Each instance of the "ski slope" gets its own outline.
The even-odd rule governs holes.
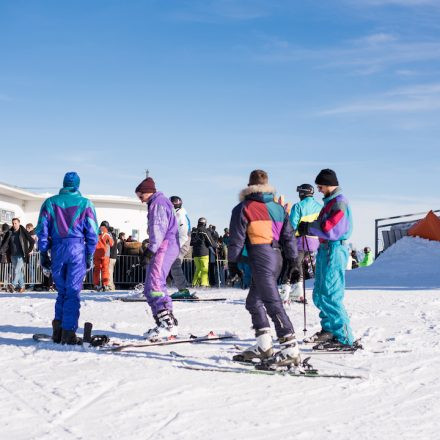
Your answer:
[[[55,295],[49,293],[1,294],[0,357],[1,376],[0,397],[0,439],[206,439],[326,439],[330,438],[347,439],[437,439],[440,426],[438,415],[440,411],[438,367],[440,363],[440,292],[436,288],[424,291],[349,290],[346,301],[356,336],[363,339],[365,350],[352,355],[315,355],[311,363],[323,373],[337,372],[362,375],[364,380],[256,376],[182,370],[169,354],[171,350],[195,357],[190,361],[195,365],[212,365],[229,366],[235,342],[226,340],[194,345],[180,345],[112,354],[36,343],[31,340],[32,333],[49,332]],[[233,331],[242,339],[241,345],[251,344],[253,338],[249,317],[244,308],[245,291],[228,289],[208,292],[206,296],[227,296],[227,303],[175,303],[175,312],[182,332],[204,333],[208,330]],[[81,324],[86,320],[93,321],[96,332],[105,332],[114,337],[137,338],[154,320],[146,314],[144,304],[111,301],[122,292],[104,294],[83,292]],[[303,327],[302,304],[295,304],[289,312],[301,337]],[[309,332],[318,330],[318,317],[314,306],[307,306]]]

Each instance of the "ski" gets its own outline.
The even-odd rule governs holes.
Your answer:
[[[99,350],[104,351],[117,352],[125,350],[131,348],[146,348],[156,346],[163,346],[180,344],[187,343],[192,343],[205,342],[217,340],[230,339],[237,337],[231,334],[217,335],[211,332],[205,336],[200,337],[192,335],[188,338],[179,338],[168,340],[162,340],[153,342],[129,343],[124,344],[124,343],[109,346],[109,345],[104,346]]]
[[[300,344],[299,348],[301,354],[314,355],[325,355],[332,354],[336,355],[338,354],[340,355],[353,354],[357,351],[354,350],[348,351],[324,350],[314,350],[310,348],[303,348]],[[238,345],[234,345],[234,348],[240,351],[242,351],[247,347],[241,347]]]
[[[227,300],[227,298],[176,298],[178,299],[173,299],[173,302],[223,302]],[[145,298],[125,297],[119,297],[114,299],[124,302],[141,302],[146,303],[146,299]]]
[[[185,369],[196,371],[216,372],[223,373],[254,374],[253,375],[285,376],[294,377],[319,378],[328,378],[351,379],[365,379],[365,377],[357,375],[333,374],[322,374],[315,370],[310,371],[304,370],[305,371],[273,370],[263,370],[243,368],[214,367],[198,366],[186,364],[183,363],[175,367]]]

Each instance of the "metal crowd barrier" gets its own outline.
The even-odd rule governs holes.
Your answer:
[[[139,264],[139,258],[136,256],[118,255],[113,274],[114,284],[123,287],[130,287],[144,282],[145,276],[145,271]],[[24,279],[27,286],[39,285],[43,283],[44,277],[40,264],[40,256],[39,252],[33,252],[29,258],[29,263],[24,265]],[[219,260],[217,270],[217,263],[210,263],[210,280],[212,287],[217,287],[220,276],[220,286],[225,287],[227,275],[227,260]],[[11,282],[13,277],[12,269],[12,265],[4,263],[0,265],[0,284],[5,286]],[[185,277],[190,285],[193,279],[195,266],[193,259],[183,259],[182,267]],[[86,285],[93,285],[93,269],[87,273],[84,283]]]
[[[26,285],[30,286],[35,285],[42,284],[43,280],[43,273],[40,264],[40,256],[39,252],[32,252],[29,257],[29,263],[24,263],[24,280]],[[0,284],[6,285],[12,282],[13,278],[12,263],[0,263]]]

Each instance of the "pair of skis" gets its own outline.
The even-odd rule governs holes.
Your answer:
[[[186,338],[177,337],[177,338],[168,340],[150,341],[135,342],[133,341],[114,341],[110,343],[110,339],[105,335],[99,335],[91,336],[91,339],[85,337],[83,343],[86,343],[95,348],[100,351],[113,352],[120,352],[129,349],[135,349],[179,344],[188,343],[194,343],[207,342],[216,340],[231,339],[235,337],[233,334],[224,334],[218,335],[211,331],[204,336],[200,336],[190,335]],[[33,340],[37,342],[52,342],[52,336],[48,334],[33,334]],[[99,345],[92,345],[93,340],[98,340],[98,339],[104,342]]]

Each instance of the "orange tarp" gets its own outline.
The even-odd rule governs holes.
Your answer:
[[[440,241],[440,220],[431,210],[425,218],[418,222],[408,230],[408,235],[413,236],[417,236],[422,238],[431,240]]]

